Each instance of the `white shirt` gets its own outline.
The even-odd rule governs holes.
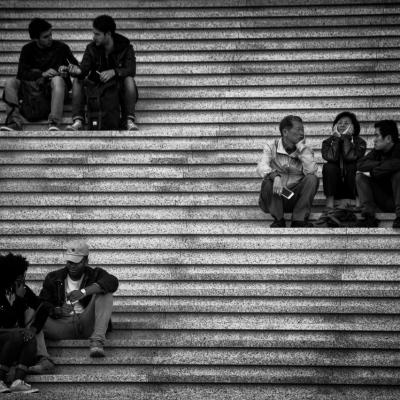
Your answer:
[[[80,287],[83,280],[83,274],[80,280],[76,281],[72,280],[68,274],[67,277],[65,281],[65,287],[66,293],[67,295],[73,291],[76,290],[80,290]],[[76,314],[81,314],[84,310],[83,306],[81,305],[79,301],[73,305]],[[68,299],[66,301],[67,304],[71,304]],[[75,312],[70,313],[73,314]]]

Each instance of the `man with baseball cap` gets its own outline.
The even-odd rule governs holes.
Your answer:
[[[54,340],[77,339],[90,338],[90,357],[104,357],[105,355],[103,347],[107,330],[111,328],[111,318],[113,302],[113,293],[118,289],[118,279],[101,268],[91,268],[88,264],[89,248],[85,240],[75,240],[67,245],[65,256],[66,266],[50,273],[46,276],[40,296],[41,300],[51,304],[52,308],[43,330],[45,337]],[[31,373],[48,373],[50,360],[43,338],[38,337],[38,355],[41,356],[39,363],[29,369]]]

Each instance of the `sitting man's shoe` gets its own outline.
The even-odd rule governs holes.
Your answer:
[[[95,357],[93,358],[101,357],[105,357],[105,354],[103,346],[100,342],[96,341],[92,341],[90,345],[90,357]]]
[[[0,393],[10,393],[10,390],[3,381],[0,381]]]
[[[139,129],[134,120],[130,118],[127,119],[126,127],[127,125],[127,130],[130,131],[135,131],[139,130]]]
[[[293,228],[311,228],[315,226],[310,222],[305,220],[306,221],[292,221],[291,226]]]
[[[272,228],[286,227],[286,224],[285,219],[281,218],[283,219],[277,220],[277,219],[269,226]]]
[[[395,220],[394,219],[392,227],[396,229],[400,229],[400,218],[398,215]]]
[[[368,215],[364,215],[364,218],[358,221],[357,222],[355,226],[355,227],[362,228],[364,227],[369,228],[378,227],[379,223],[379,220],[374,217],[376,216]]]
[[[22,380],[18,379],[19,380],[15,380],[10,387],[10,391],[13,393],[36,393],[40,391],[38,389],[34,389],[27,383]]]
[[[72,124],[67,126],[66,130],[71,131],[78,131],[83,130],[83,121],[80,119],[75,119]]]
[[[58,131],[60,130],[57,123],[52,122],[48,124],[50,125],[49,126],[48,131]]]
[[[37,375],[46,374],[50,374],[54,373],[55,365],[49,358],[45,357],[41,357],[41,358],[38,363],[30,367],[29,366],[28,373],[31,374],[39,374]]]
[[[12,122],[8,124],[1,127],[0,130],[3,131],[22,131],[22,125],[15,122]]]

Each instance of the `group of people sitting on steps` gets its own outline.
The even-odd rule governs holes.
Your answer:
[[[113,293],[117,290],[119,283],[117,278],[101,268],[93,268],[89,266],[89,248],[85,240],[75,240],[67,245],[65,256],[66,264],[64,268],[48,273],[38,297],[26,284],[25,279],[29,263],[23,256],[10,253],[6,255],[0,255],[0,269],[1,273],[0,288],[0,393],[16,392],[33,393],[38,391],[25,382],[26,374],[51,374],[55,366],[47,351],[45,339],[57,340],[74,339],[90,339],[90,357],[105,357],[104,346],[107,331],[112,329],[111,319],[113,304]]]
[[[101,15],[93,20],[93,41],[87,45],[81,64],[77,61],[68,45],[60,41],[52,39],[52,25],[44,19],[36,18],[29,23],[29,34],[32,41],[23,46],[20,56],[17,75],[6,82],[3,94],[7,116],[5,125],[0,128],[7,131],[22,131],[24,119],[32,122],[48,118],[48,130],[53,131],[59,130],[62,122],[65,99],[72,87],[72,115],[73,123],[66,128],[75,131],[84,129],[85,120],[85,106],[88,102],[88,97],[96,97],[92,109],[102,115],[103,123],[108,124],[107,129],[118,128],[131,131],[138,130],[135,120],[135,108],[138,97],[138,91],[135,83],[136,61],[134,50],[128,38],[116,33],[116,24],[112,17],[107,15]],[[117,123],[110,126],[110,120],[115,120],[117,117]],[[73,84],[70,77],[74,77]]]
[[[400,151],[399,134],[396,122],[392,120],[382,120],[375,123],[374,148],[365,156],[367,144],[360,136],[360,123],[352,112],[341,112],[333,122],[332,134],[322,142],[321,151],[324,161],[322,172],[324,194],[326,198],[326,207],[315,226],[340,226],[377,227],[379,222],[376,216],[377,209],[396,214],[392,228],[400,228]],[[259,202],[260,208],[274,218],[271,227],[286,227],[284,212],[292,213],[291,227],[314,227],[309,220],[312,205],[319,186],[318,169],[313,150],[306,143],[302,118],[290,115],[283,118],[279,126],[281,137],[267,143],[257,167],[257,173],[263,178]],[[353,211],[361,211],[362,219],[358,220]]]

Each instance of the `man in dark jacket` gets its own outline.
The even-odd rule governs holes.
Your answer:
[[[374,149],[364,157],[357,164],[358,173],[357,171],[356,181],[357,189],[363,209],[362,214],[365,218],[357,223],[357,227],[377,227],[379,222],[375,217],[375,213],[377,207],[384,212],[396,212],[396,218],[393,223],[393,228],[400,228],[400,152],[399,133],[395,121],[391,120],[383,120],[375,123],[375,128]]]
[[[49,95],[48,99],[51,109],[48,119],[49,125],[49,130],[58,130],[58,126],[62,120],[65,95],[66,89],[69,90],[72,85],[70,79],[63,73],[63,69],[70,63],[78,63],[70,49],[65,43],[52,39],[52,25],[44,19],[36,18],[29,23],[29,33],[32,40],[22,48],[19,61],[17,77],[9,79],[6,83],[4,91],[4,99],[6,103],[6,108],[7,116],[6,125],[1,128],[1,130],[22,130],[23,121],[19,107],[19,96],[21,81],[36,81],[41,88]]]
[[[126,129],[130,131],[139,129],[135,123],[135,110],[138,94],[134,78],[136,71],[136,60],[134,51],[129,39],[115,32],[116,28],[116,24],[112,17],[105,15],[101,15],[94,19],[93,24],[93,41],[87,46],[80,66],[74,65],[69,65],[69,72],[78,78],[74,80],[72,93],[73,101],[72,109],[73,124],[68,127],[69,130],[83,130],[85,98],[83,87],[84,83],[83,79],[87,78],[94,82],[99,82],[106,83],[112,80],[116,80],[120,88],[120,101],[122,112],[122,119],[126,124]]]
[[[103,347],[107,330],[110,325],[113,302],[113,293],[118,289],[118,279],[101,268],[92,268],[88,266],[89,247],[84,240],[77,240],[68,244],[66,252],[66,267],[52,272],[46,276],[40,296],[41,300],[51,304],[50,316],[43,329],[45,337],[54,340],[90,338],[90,357],[104,357],[105,355]],[[38,352],[43,356],[48,355],[43,339],[38,336]],[[42,373],[46,368],[40,363],[29,369],[33,373]]]

